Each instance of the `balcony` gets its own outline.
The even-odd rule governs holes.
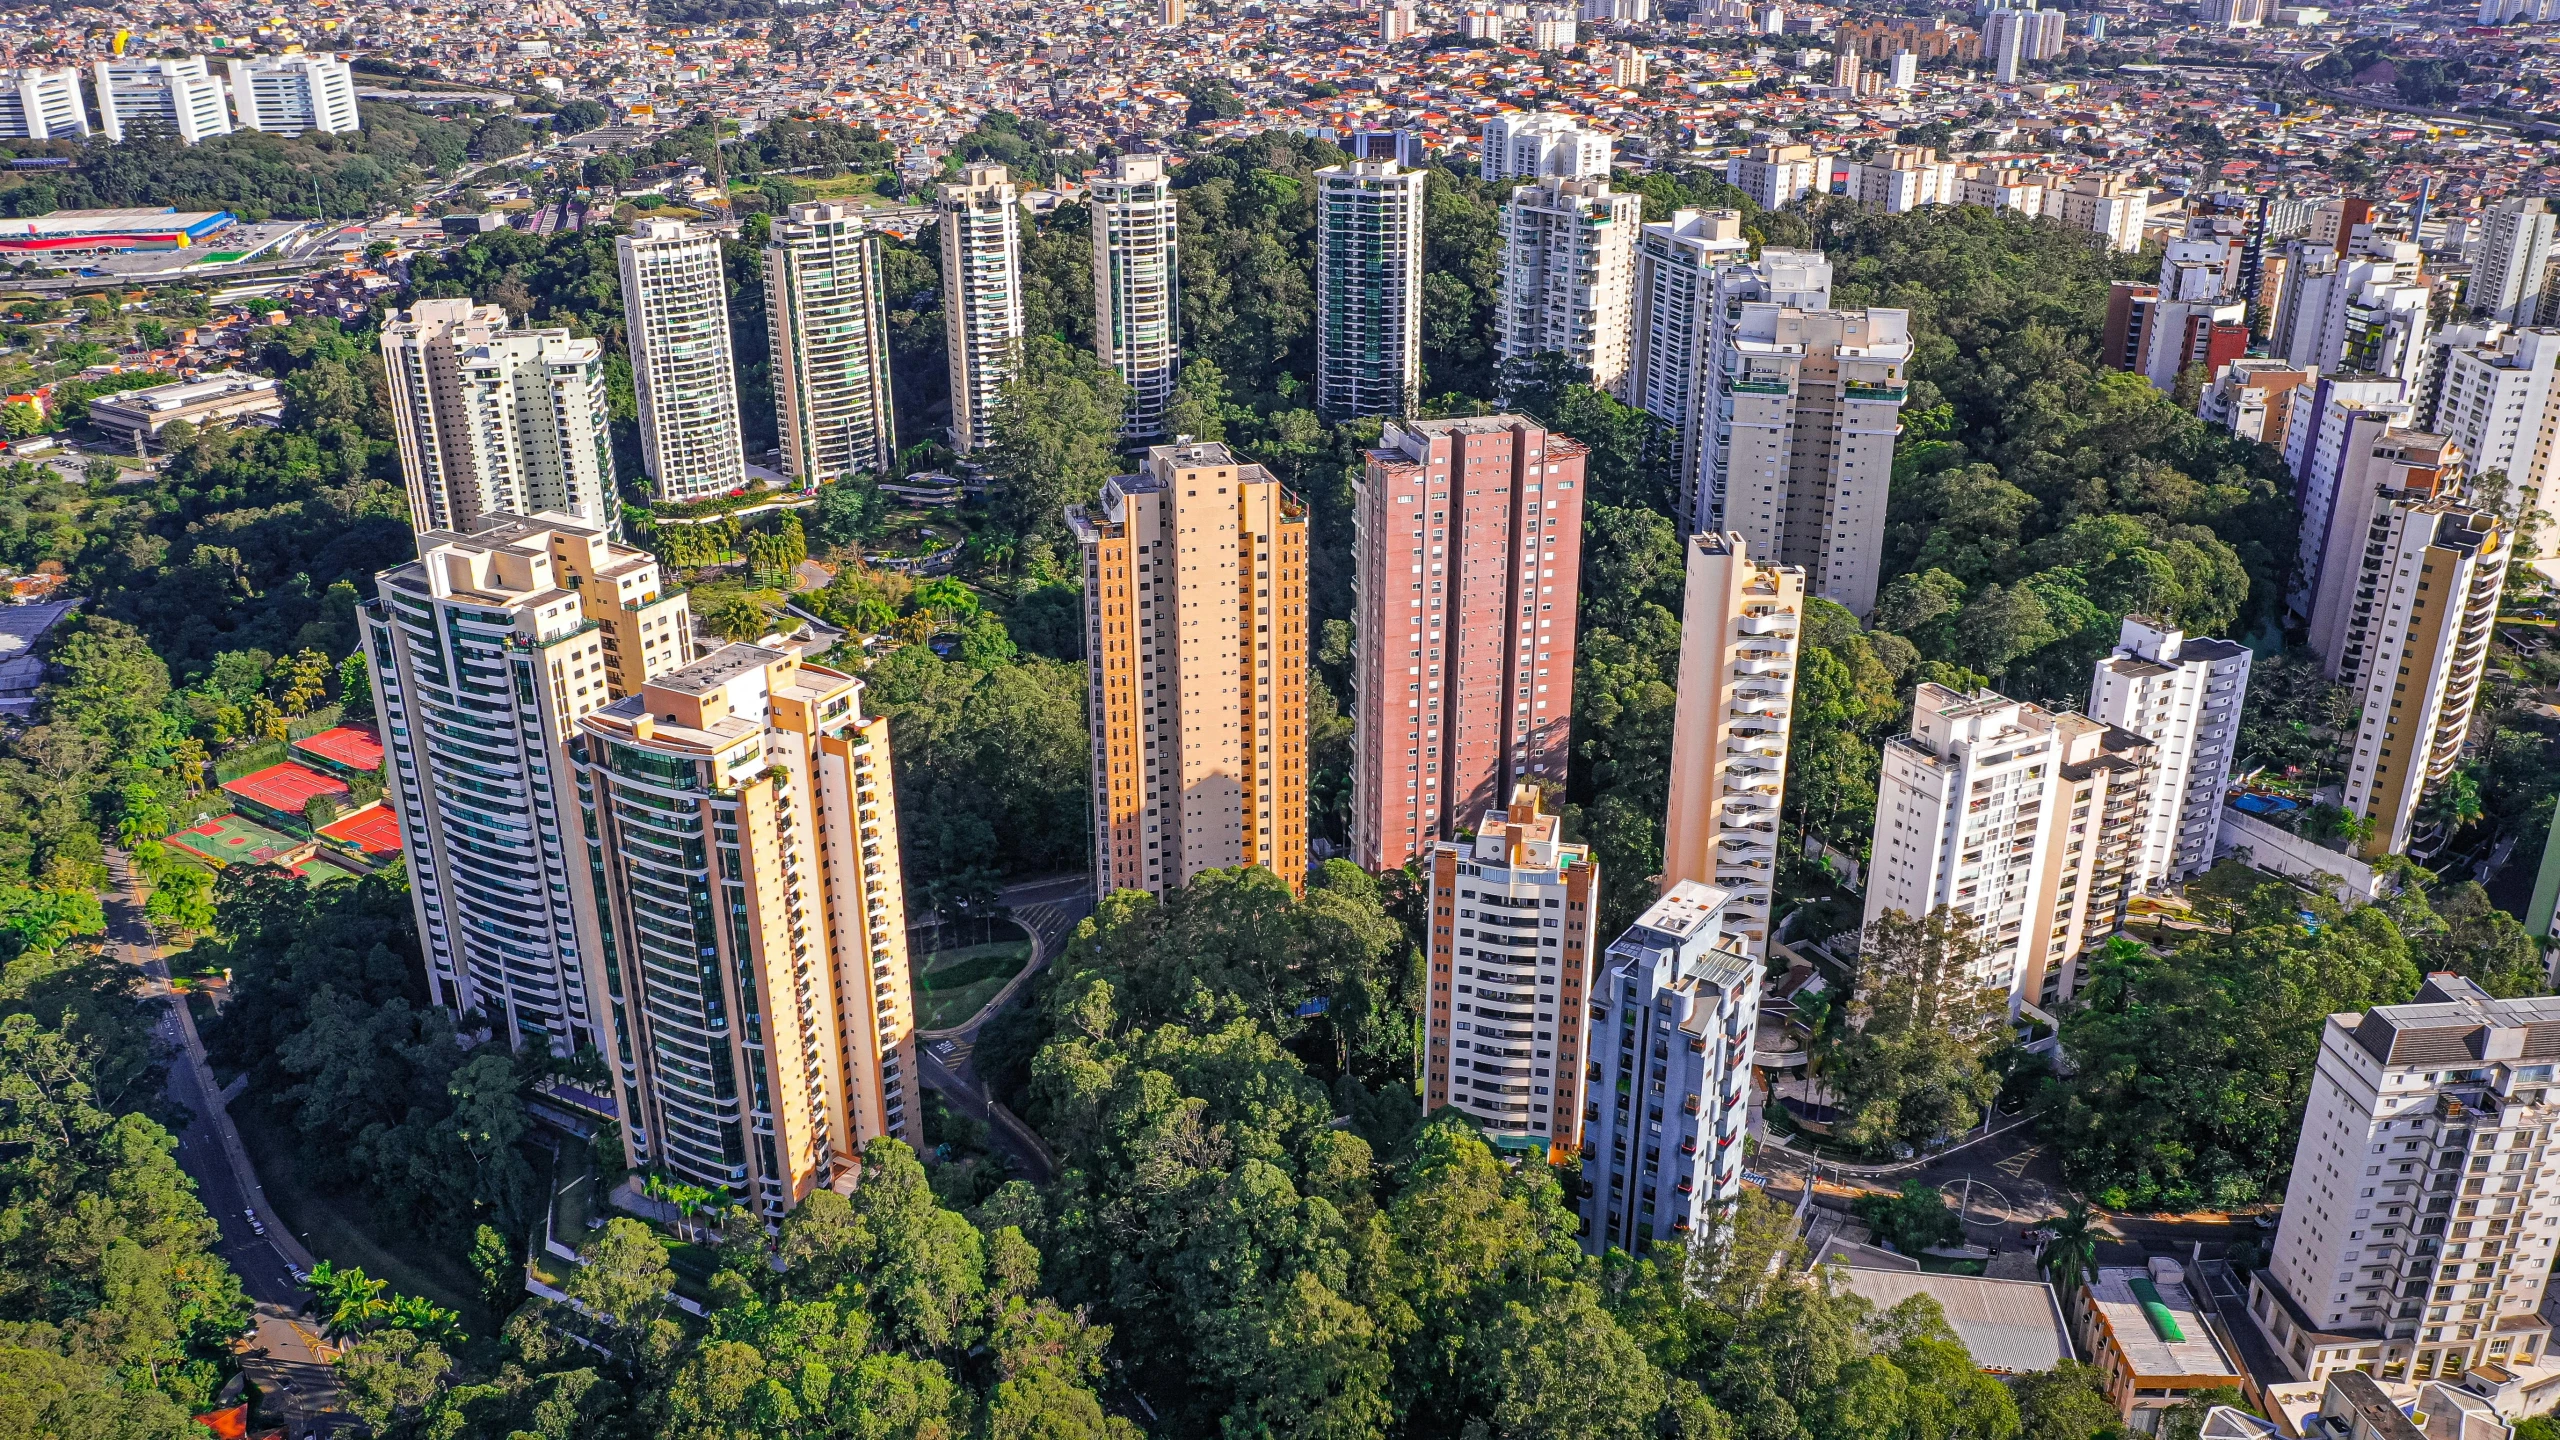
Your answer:
[[[1790,611],[1762,615],[1745,615],[1736,621],[1736,630],[1745,635],[1794,635],[1798,627],[1798,616]]]

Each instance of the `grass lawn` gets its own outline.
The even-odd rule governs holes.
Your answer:
[[[822,178],[795,176],[781,177],[791,184],[810,191],[816,199],[825,200],[852,197],[873,197],[879,176],[857,174]]]
[[[311,1253],[341,1266],[359,1266],[370,1276],[388,1281],[393,1292],[418,1295],[461,1314],[466,1328],[485,1334],[491,1321],[477,1298],[477,1280],[458,1253],[448,1253],[401,1227],[377,1221],[363,1195],[326,1193],[302,1182],[293,1132],[256,1101],[245,1096],[230,1109],[268,1200],[278,1213],[270,1219],[305,1237]]]
[[[1026,939],[952,948],[929,953],[917,964],[914,979],[921,1029],[939,1029],[961,1024],[991,1000],[1031,959],[1031,945]]]

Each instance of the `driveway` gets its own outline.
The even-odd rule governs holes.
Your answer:
[[[1006,888],[999,895],[1033,940],[1033,956],[1022,972],[963,1025],[916,1034],[925,1084],[945,1096],[954,1109],[990,1125],[990,1143],[1013,1160],[1018,1176],[1043,1185],[1055,1174],[1055,1157],[1036,1133],[1004,1105],[990,1097],[971,1060],[978,1031],[992,1017],[1021,998],[1036,975],[1058,955],[1079,922],[1094,909],[1089,876],[1078,874],[1027,881]]]
[[[346,1418],[336,1414],[337,1384],[317,1328],[299,1313],[309,1297],[288,1267],[310,1268],[312,1258],[275,1218],[213,1081],[190,1010],[169,984],[168,969],[141,916],[140,898],[122,853],[109,852],[112,888],[104,897],[109,955],[141,970],[145,1001],[162,1007],[154,1031],[171,1053],[166,1093],[194,1117],[178,1136],[177,1159],[222,1230],[217,1252],[233,1267],[256,1308],[256,1334],[244,1343],[243,1370],[266,1395],[262,1417],[284,1425],[289,1436],[333,1432]],[[268,1230],[263,1237],[252,1231],[244,1212],[254,1207]]]

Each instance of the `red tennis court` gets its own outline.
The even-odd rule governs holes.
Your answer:
[[[289,760],[225,783],[222,788],[230,795],[281,814],[299,815],[312,797],[327,796],[341,801],[352,793],[344,781]]]
[[[387,805],[375,804],[356,811],[320,829],[317,833],[324,838],[357,845],[367,856],[385,856],[399,853],[403,847],[396,817]]]

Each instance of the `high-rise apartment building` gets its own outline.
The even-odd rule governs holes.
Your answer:
[[[2199,418],[2242,439],[2264,443],[2281,452],[2285,447],[2290,411],[2290,391],[2315,381],[2312,372],[2273,358],[2244,357],[2226,362],[2198,399]]]
[[[616,242],[645,467],[659,500],[681,502],[724,494],[745,484],[743,436],[740,426],[720,233],[715,230],[693,231],[679,220],[645,219]]]
[[[2165,247],[2161,273],[2143,329],[2138,369],[2160,390],[2174,390],[2184,372],[2200,366],[2208,377],[2246,353],[2249,339],[2245,301],[2233,293],[2241,248],[2220,236],[2172,241]]]
[[[1722,921],[1753,962],[1765,957],[1780,836],[1778,817],[1786,769],[1806,578],[1801,569],[1754,561],[1739,534],[1697,534],[1688,541],[1676,709],[1664,833],[1662,881],[1667,890],[1685,881],[1711,885],[1724,894]]]
[[[1513,113],[1488,118],[1482,127],[1479,163],[1480,177],[1488,183],[1516,179],[1534,181],[1542,179],[1606,180],[1611,172],[1613,137],[1606,132],[1586,127],[1563,112]]]
[[[2201,0],[2197,11],[2199,22],[2232,32],[2264,26],[2270,10],[2270,0]]]
[[[954,447],[964,453],[990,442],[989,422],[1016,367],[1024,337],[1020,223],[1017,190],[1004,165],[978,161],[965,167],[961,183],[940,185],[937,194]]]
[[[1423,1081],[1425,1114],[1452,1105],[1476,1121],[1494,1145],[1560,1160],[1582,1144],[1584,1069],[1597,938],[1598,868],[1587,846],[1563,841],[1560,817],[1543,811],[1537,787],[1523,784],[1505,807],[1483,814],[1472,838],[1438,842],[1427,855],[1431,933]]]
[[[1397,868],[1505,801],[1519,784],[1562,785],[1569,757],[1586,447],[1519,415],[1386,423],[1356,488],[1354,741],[1351,843],[1353,859],[1371,871]]]
[[[2361,851],[2375,856],[2406,851],[2423,794],[2450,775],[2460,760],[2485,666],[2513,539],[2507,520],[2451,498],[2420,498],[2416,489],[2380,497],[2367,526],[2357,588],[2334,603],[2348,607],[2339,642],[2321,652],[2334,679],[2348,687],[2361,709],[2341,804],[2372,827]],[[2424,461],[2430,436],[2407,436],[2412,461]],[[2324,611],[2314,613],[2314,643],[2333,633]],[[2439,453],[2439,463],[2458,466],[2459,456]]]
[[[1741,235],[1741,213],[1734,210],[1700,211],[1676,210],[1669,221],[1643,225],[1637,246],[1627,398],[1672,429],[1675,474],[1694,477],[1714,334],[1718,270],[1746,259],[1751,243]]]
[[[2138,889],[2150,889],[2202,873],[2213,865],[2251,660],[2249,647],[2229,641],[2193,637],[2145,616],[2128,616],[2122,621],[2117,649],[2096,664],[2090,700],[2090,717],[2141,735],[2155,744],[2158,774],[2143,829],[2136,878]]]
[[[1884,751],[1864,917],[1870,925],[1890,910],[1917,919],[1942,905],[1976,922],[1986,950],[1972,977],[2021,1003],[2058,1004],[2075,985],[2071,963],[2084,948],[2118,926],[2137,871],[2156,771],[2153,743],[2138,734],[2081,715],[2057,714],[1986,691],[1970,696],[1926,682],[1916,692],[1912,732],[1889,740]]]
[[[92,63],[101,129],[111,140],[126,140],[128,128],[138,125],[153,126],[187,144],[233,131],[232,118],[222,79],[209,73],[202,57],[103,60]]]
[[[2116,173],[2102,175],[2084,174],[2047,193],[2042,213],[2058,220],[2067,228],[2091,232],[2106,238],[2115,251],[2131,254],[2142,250],[2143,230],[2154,191],[2137,185],[2129,175]]]
[[[1904,213],[1923,205],[1957,203],[1957,166],[1937,158],[1934,148],[1923,145],[1884,146],[1871,161],[1848,165],[1848,193],[1865,207],[1893,214]]]
[[[1514,190],[1504,204],[1504,266],[1496,309],[1498,354],[1504,363],[1525,363],[1543,353],[1569,356],[1597,387],[1623,394],[1627,383],[1637,235],[1642,223],[1642,195],[1613,193],[1606,179],[1576,180],[1550,177]]]
[[[2440,347],[2433,377],[2432,429],[2460,447],[2472,476],[2504,473],[2512,491],[2515,516],[2538,510],[2560,513],[2560,487],[2554,484],[2553,428],[2560,415],[2560,329],[2505,330],[2475,343]]]
[[[682,591],[665,591],[656,561],[644,552],[613,543],[601,528],[566,515],[487,515],[472,533],[422,529],[418,559],[385,571],[361,615],[363,647],[387,756],[385,795],[399,823],[430,994],[448,1010],[481,1014],[511,1046],[541,1045],[563,1056],[613,1039],[589,962],[598,958],[591,879],[569,809],[568,743],[579,719],[690,659],[690,608]]]
[[[1180,362],[1177,207],[1161,155],[1123,155],[1110,161],[1110,173],[1090,182],[1097,350],[1129,388],[1122,435],[1133,440],[1162,435],[1164,411],[1178,377]]]
[[[2293,585],[2286,600],[2292,613],[2306,620],[2313,614],[2334,527],[2333,518],[2343,487],[2351,484],[2370,455],[2374,442],[2388,429],[2414,425],[2414,407],[2400,398],[2406,385],[2398,380],[2325,375],[2291,390],[2285,436],[2287,466],[2294,476],[2301,518]]]
[[[770,1221],[820,1186],[849,1187],[862,1147],[874,1137],[913,1137],[917,1078],[896,809],[886,719],[862,715],[862,681],[769,648],[733,643],[581,718],[573,754],[582,861],[597,895],[598,976],[610,1011],[627,1159],[731,1195]]]
[[[1590,996],[1588,1089],[1582,1144],[1584,1246],[1595,1254],[1616,1246],[1640,1255],[1654,1243],[1684,1241],[1707,1231],[1714,1215],[1739,1198],[1749,1109],[1751,1064],[1764,966],[1742,945],[1723,914],[1731,896],[1717,887],[1684,880],[1672,884],[1601,956]]]
[[[2538,196],[2508,199],[2490,207],[2485,216],[2482,237],[2464,298],[2473,312],[2486,318],[2518,325],[2530,325],[2537,319],[2554,242],[2555,217],[2548,199]]]
[[[2299,366],[2323,371],[2350,370],[2385,378],[2408,378],[2420,368],[2427,345],[2431,288],[2422,274],[2423,257],[2415,244],[2364,236],[2349,251],[2333,256],[2315,240],[2290,242],[2284,291],[2271,327],[2271,351]]]
[[[503,308],[453,298],[419,300],[406,314],[388,313],[379,336],[413,525],[420,531],[469,532],[490,514],[561,513],[614,532],[619,520],[609,428],[609,404],[601,341],[571,336],[565,328],[513,331]]]
[[[772,225],[763,254],[773,385],[785,472],[804,489],[860,473],[888,474],[895,462],[897,449],[891,391],[891,368],[879,244],[855,205],[818,201],[791,206],[786,219]]]
[[[1142,889],[1163,896],[1207,869],[1261,864],[1298,889],[1306,868],[1307,510],[1265,468],[1239,462],[1222,443],[1153,446],[1138,473],[1111,477],[1094,506],[1069,506],[1067,520],[1079,543],[1084,580],[1096,842],[1093,860],[1096,894]]]
[[[2488,1364],[2521,1370],[2547,1358],[2551,1328],[2541,1312],[2551,1269],[2560,1189],[2539,1157],[2550,1139],[2552,1066],[2560,1056],[2560,997],[2494,999],[2464,976],[2429,974],[2411,1002],[2329,1016],[2324,1027],[2271,1260],[2250,1279],[2247,1310],[2294,1379],[2318,1381],[2354,1368],[2396,1385],[2459,1375]]]
[[[52,69],[29,67],[10,71],[0,78],[0,138],[86,138],[91,132],[78,68],[67,66]]]
[[[1774,302],[1749,302],[1728,325],[1729,342],[1718,345],[1714,421],[1705,429],[1704,489],[1719,498],[1721,528],[1742,534],[1752,554],[1804,570],[1814,591],[1863,615],[1873,608],[1879,583],[1886,496],[1912,344],[1905,310],[1809,311]]]
[[[2407,423],[2405,406],[2346,412],[2352,421],[2344,430],[2345,443],[2307,612],[2309,645],[2335,670],[2357,619],[2370,612],[2372,578],[2365,572],[2373,524],[2393,499],[2420,501],[2453,497],[2463,486],[2467,471],[2464,455],[2441,437],[2417,430]]]
[[[1736,440],[1736,396],[1727,381],[1743,364],[1739,350],[1744,306],[1755,303],[1774,304],[1810,312],[1828,309],[1832,267],[1820,252],[1764,248],[1756,261],[1709,261],[1711,285],[1699,295],[1706,304],[1706,344],[1701,373],[1696,383],[1697,414],[1684,448],[1693,461],[1682,472],[1681,521],[1689,532],[1726,530],[1727,483]]]
[[[226,62],[231,95],[239,129],[291,135],[305,132],[352,133],[361,128],[353,71],[347,62],[333,55],[295,54]]]
[[[1329,419],[1408,414],[1418,396],[1424,175],[1390,160],[1361,160],[1317,171],[1316,238],[1317,410]]]
[[[1809,145],[1790,143],[1753,144],[1743,154],[1727,158],[1725,178],[1764,209],[1779,209],[1812,192],[1827,189],[1828,156],[1817,155]]]

